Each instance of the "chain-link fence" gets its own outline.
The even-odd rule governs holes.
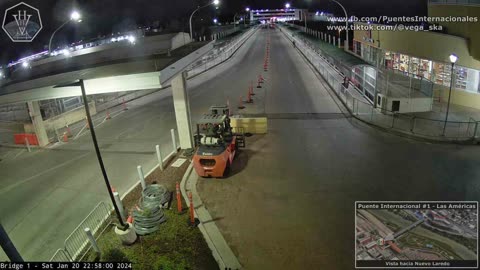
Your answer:
[[[339,69],[335,67],[331,61],[327,61],[326,57],[317,51],[306,41],[304,41],[294,36],[281,27],[281,30],[290,41],[294,40],[299,51],[304,55],[323,77],[336,94],[348,109],[352,116],[365,122],[384,128],[398,131],[420,137],[443,141],[476,141],[480,137],[479,122],[472,118],[468,121],[445,121],[420,117],[408,114],[401,114],[383,109],[376,108],[365,99],[361,99],[361,94],[365,93],[353,84],[344,85],[344,76]],[[413,79],[407,83],[410,88],[431,95],[431,82],[426,81],[419,79]]]

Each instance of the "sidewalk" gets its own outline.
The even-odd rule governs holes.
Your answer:
[[[407,133],[416,137],[427,138],[439,141],[461,141],[477,137],[480,133],[476,128],[476,125],[480,125],[480,114],[480,110],[454,104],[450,104],[448,120],[446,127],[446,135],[442,135],[444,124],[447,104],[434,99],[432,107],[432,111],[426,112],[409,113],[393,115],[382,113],[376,109],[368,108],[371,105],[356,103],[357,107],[354,107],[353,113],[358,117],[367,122],[383,128],[394,129],[398,129],[403,133]],[[332,63],[337,66],[339,70],[348,69],[359,64],[369,64],[361,59],[343,50],[305,33],[298,29],[289,25],[284,27],[297,38],[310,43],[314,50],[320,50],[327,59],[333,59]],[[355,91],[350,91],[351,94],[356,94]]]

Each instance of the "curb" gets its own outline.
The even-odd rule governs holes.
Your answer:
[[[187,191],[191,192],[193,196],[194,210],[195,215],[199,220],[200,222],[198,226],[212,252],[212,254],[218,264],[220,269],[241,269],[242,266],[219,230],[210,214],[203,203],[197,191],[196,186],[198,177],[193,171],[193,163],[190,164],[182,179],[180,186],[182,195],[187,205],[189,205],[189,199],[188,201]]]

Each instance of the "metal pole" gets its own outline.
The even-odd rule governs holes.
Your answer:
[[[18,252],[8,235],[0,221],[0,245],[11,262],[24,262],[23,258],[21,256]]]
[[[91,117],[88,102],[86,93],[83,79],[79,79],[79,83],[81,90],[87,118],[90,127],[90,131],[95,150],[96,154],[102,173],[111,201],[113,205],[119,222],[121,226],[116,228],[124,231],[128,229],[128,226],[124,222],[121,217],[120,212],[115,202],[114,196],[112,191],[110,187],[111,187],[104,164],[102,159],[97,140],[95,132],[93,123]]]
[[[339,3],[339,2],[335,0],[331,0],[331,1],[337,3],[343,10],[345,15],[346,23],[345,21],[346,25],[346,40],[347,44],[346,48],[348,51],[349,47],[349,41],[348,20],[348,16],[346,10],[343,5]]]
[[[446,127],[448,119],[451,96],[451,93],[453,84],[454,76],[454,67],[455,63],[452,63],[451,74],[451,79],[449,92],[447,106],[446,115],[443,129],[442,136],[445,136]]]
[[[63,27],[69,22],[72,20],[68,20],[55,30],[53,34],[51,36],[49,42],[48,53],[51,53],[51,44],[54,36],[57,32],[58,31]]]

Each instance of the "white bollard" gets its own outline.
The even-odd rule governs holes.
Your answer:
[[[333,46],[336,46],[335,36],[334,38],[333,36]]]
[[[29,138],[25,137],[25,141],[28,152],[31,152],[30,144],[28,139]]]
[[[115,192],[113,193],[115,202],[119,210],[121,217],[123,221],[127,221],[126,220],[125,210],[122,202],[118,192]]]
[[[171,129],[171,133],[173,148],[173,153],[177,153],[177,147],[175,134],[175,130],[173,129]]]
[[[161,154],[160,147],[159,145],[156,145],[156,152],[159,166],[162,171],[163,171],[164,167],[163,169],[163,159]]]
[[[90,243],[95,251],[96,252],[100,254],[101,252],[93,235],[90,230],[90,228],[85,228],[84,230]]]
[[[146,189],[146,185],[143,171],[142,166],[138,165],[140,166],[137,166],[137,170],[140,181],[141,182],[142,190],[145,190]]]
[[[339,36],[338,40],[337,45],[338,43],[338,48],[341,48],[341,40]]]

